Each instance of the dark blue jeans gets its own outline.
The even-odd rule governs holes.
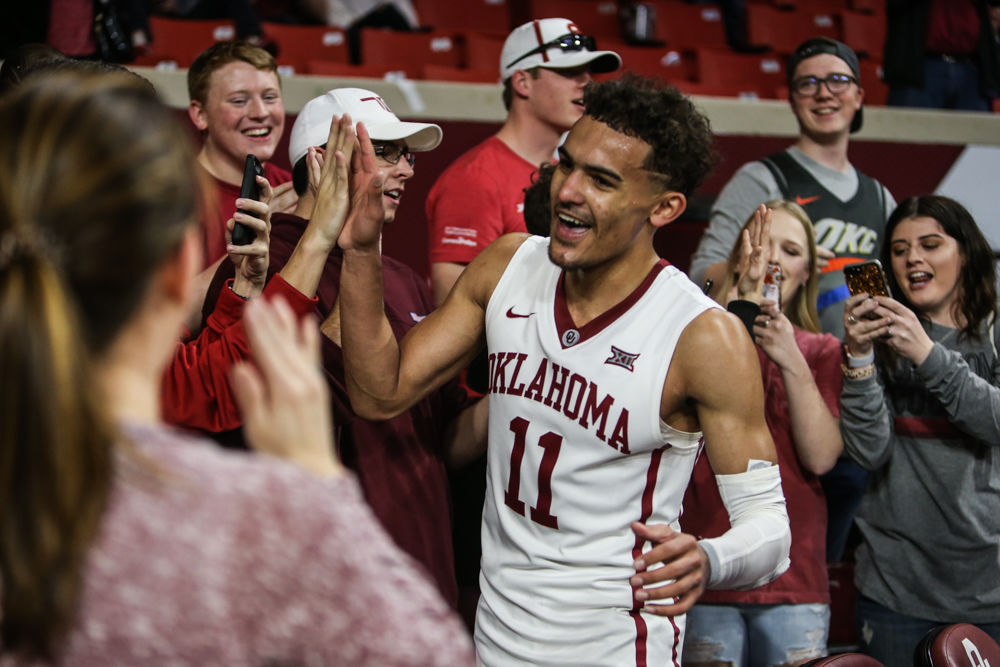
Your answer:
[[[929,630],[944,623],[900,614],[862,595],[858,595],[856,606],[856,618],[861,649],[866,654],[879,660],[887,667],[912,667],[914,648]],[[1000,621],[999,623],[975,624],[1000,643]],[[964,622],[962,618],[955,618],[952,623]]]
[[[969,58],[955,59],[938,56],[927,56],[924,62],[924,84],[922,88],[891,86],[887,104],[894,106],[983,111],[989,110],[990,104],[981,89],[977,67]]]
[[[826,499],[828,515],[827,540],[827,562],[836,562],[843,559],[843,554],[860,500],[866,484],[867,472],[845,455],[840,457],[833,469],[821,477],[821,483]]]

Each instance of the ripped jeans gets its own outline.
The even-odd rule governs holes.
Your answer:
[[[727,662],[734,667],[767,667],[793,663],[805,659],[825,656],[829,629],[830,607],[826,604],[734,604],[725,605],[717,604],[697,604],[688,613],[683,655],[684,665],[702,662]]]

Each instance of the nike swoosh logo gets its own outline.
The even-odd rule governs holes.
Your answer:
[[[512,307],[507,310],[506,316],[509,318],[527,318],[534,314],[534,313],[523,314],[519,314],[514,312]]]
[[[818,200],[821,196],[817,196],[807,197],[803,198],[803,197],[796,195],[795,201],[798,205],[803,206]]]

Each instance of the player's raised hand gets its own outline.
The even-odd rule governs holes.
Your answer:
[[[632,522],[631,527],[636,535],[653,544],[653,548],[641,555],[635,562],[636,574],[629,580],[634,590],[634,604],[649,613],[665,616],[674,616],[686,613],[702,594],[709,578],[708,557],[698,545],[694,536],[676,531],[666,524],[647,525],[639,522]]]
[[[384,178],[377,166],[375,153],[367,130],[363,122],[359,122],[356,127],[358,141],[351,160],[351,205],[347,221],[337,244],[343,249],[370,249],[378,247],[385,218],[385,205],[383,199]]]

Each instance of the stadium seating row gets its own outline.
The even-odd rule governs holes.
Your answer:
[[[489,83],[496,83],[499,55],[506,32],[462,32],[443,30],[423,32],[399,32],[367,27],[361,34],[362,65],[349,65],[347,38],[343,30],[321,26],[301,26],[265,23],[266,34],[279,48],[278,62],[286,73],[313,74],[332,76],[382,77],[389,71],[402,71],[407,78]],[[781,47],[762,54],[737,53],[726,48],[720,32],[716,39],[689,39],[660,46],[634,46],[612,39],[601,39],[600,46],[618,51],[628,69],[651,76],[660,76],[691,94],[753,98],[783,98],[786,94]],[[198,53],[213,42],[234,37],[232,25],[224,21],[198,21],[151,17],[151,28],[154,33],[154,52],[137,58],[136,65],[187,67]],[[869,104],[884,104],[887,91],[878,74],[878,63],[874,60],[862,60],[862,81]],[[706,11],[697,5],[682,6]],[[767,6],[759,6],[770,11],[779,11]]]

